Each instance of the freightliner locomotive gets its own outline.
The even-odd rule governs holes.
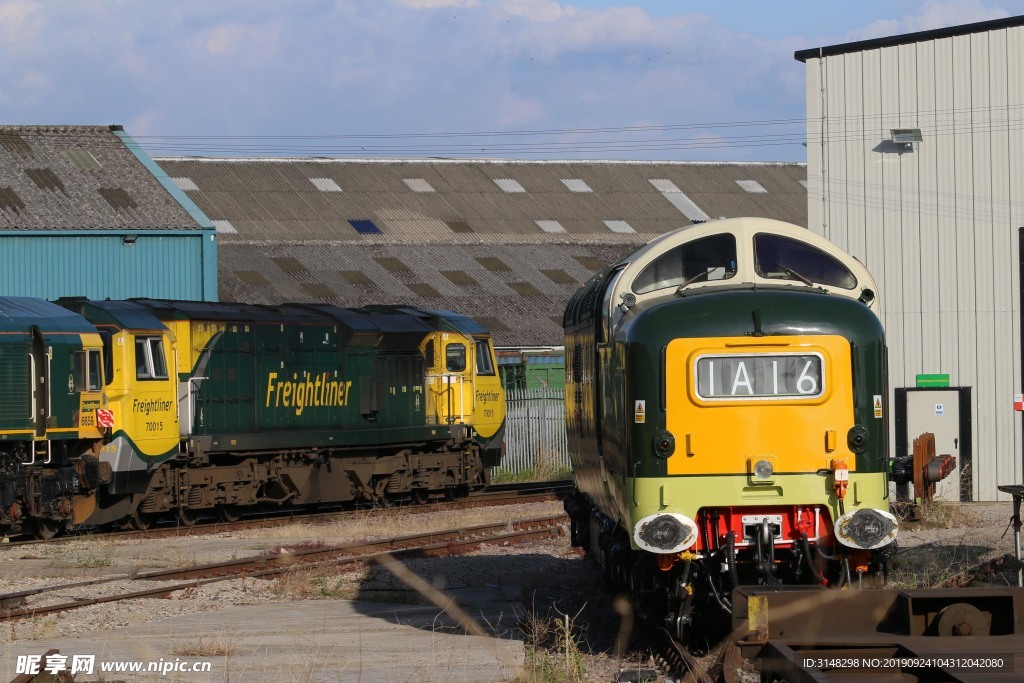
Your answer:
[[[207,513],[232,521],[243,511],[258,508],[461,495],[486,484],[502,453],[505,407],[490,334],[471,319],[451,312],[401,307],[338,308],[328,305],[261,306],[139,299],[123,301],[57,300],[3,297],[0,306],[0,534],[31,532],[43,539],[71,526],[125,525],[143,528],[164,517],[188,526]]]

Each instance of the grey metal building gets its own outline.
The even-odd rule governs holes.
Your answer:
[[[212,220],[219,232],[220,299],[272,304],[284,301],[319,301],[344,306],[409,303],[426,308],[446,308],[470,315],[494,332],[498,346],[543,346],[563,344],[562,313],[571,293],[596,272],[663,232],[713,218],[748,215],[764,216],[806,225],[806,166],[797,163],[527,162],[499,160],[408,160],[158,158],[157,162]]]
[[[209,220],[119,126],[0,126],[0,293],[35,297],[86,296],[92,298],[152,297],[203,300],[217,300],[216,232]]]
[[[1021,482],[1021,423],[1013,407],[1014,394],[1021,392],[1020,297],[1018,228],[1024,225],[1024,19],[1019,17],[801,51],[794,56],[807,66],[808,226],[862,259],[878,280],[890,351],[890,414],[899,418],[904,391],[915,391],[919,375],[948,375],[951,388],[964,398],[961,435],[952,443],[964,464],[962,498],[992,501],[1000,495],[996,486]],[[899,419],[893,421],[892,440],[898,445],[906,442]],[[933,399],[933,417],[943,415],[949,405]]]

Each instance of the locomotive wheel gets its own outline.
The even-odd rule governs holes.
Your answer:
[[[217,517],[221,522],[228,523],[238,522],[240,516],[240,511],[237,506],[231,505],[221,505],[216,508]]]
[[[199,516],[198,511],[183,507],[178,510],[178,525],[184,527],[189,528],[195,525]]]
[[[449,486],[445,487],[445,498],[449,501],[453,501],[468,496],[469,491],[469,487],[465,485],[458,485],[454,486]]]
[[[424,504],[428,502],[430,497],[430,493],[428,489],[423,488],[411,489],[411,497],[413,502],[419,504]]]
[[[37,518],[33,524],[33,533],[36,538],[42,540],[48,540],[56,536],[59,532],[63,530],[65,526],[65,522],[61,521],[43,518]]]
[[[141,512],[138,508],[132,512],[128,519],[127,524],[131,529],[142,531],[149,529],[155,519],[152,515]]]

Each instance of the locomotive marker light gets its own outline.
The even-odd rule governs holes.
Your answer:
[[[886,511],[872,508],[866,508],[843,514],[837,521],[835,527],[837,540],[844,545],[855,549],[872,550],[880,548],[895,541],[898,531],[898,521],[893,515]]]
[[[756,478],[760,480],[770,480],[774,473],[774,469],[771,462],[767,460],[758,460],[753,466],[753,473]]]
[[[687,516],[676,513],[655,513],[640,520],[634,527],[634,540],[639,548],[650,552],[662,554],[682,552],[695,544],[698,536],[698,529],[696,523]]]

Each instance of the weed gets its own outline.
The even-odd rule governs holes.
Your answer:
[[[87,547],[72,545],[61,548],[57,547],[51,553],[50,566],[54,568],[61,568],[88,569],[106,567],[114,565],[114,546],[107,544],[99,544]]]
[[[575,617],[559,613],[555,618],[542,618],[531,612],[520,620],[520,628],[526,637],[526,653],[523,672],[515,679],[515,683],[583,683],[587,679],[584,659],[575,631]]]
[[[499,468],[492,479],[494,484],[521,483],[544,481],[554,481],[568,479],[572,477],[571,469],[561,465],[546,465],[542,463],[538,466],[514,472]]]
[[[220,636],[202,636],[197,639],[176,645],[172,653],[179,656],[198,657],[231,656],[238,652],[237,646],[228,639]]]

